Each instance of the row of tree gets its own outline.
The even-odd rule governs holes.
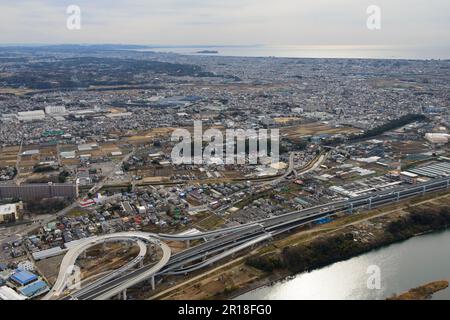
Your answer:
[[[307,244],[287,247],[283,249],[281,253],[272,253],[261,256],[253,256],[246,259],[246,264],[269,273],[277,269],[286,269],[293,273],[298,273],[310,271],[314,269],[323,267],[336,262],[348,259],[377,248],[410,238],[418,234],[433,231],[443,230],[450,227],[450,206],[440,207],[442,208],[431,209],[413,208],[409,210],[410,214],[406,216],[389,223],[386,227],[385,232],[380,236],[370,242],[355,241],[352,233],[341,234],[326,238],[315,240]]]

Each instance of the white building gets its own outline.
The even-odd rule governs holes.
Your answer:
[[[431,143],[436,144],[447,144],[449,140],[449,137],[450,135],[445,133],[428,133],[425,135],[425,139]]]
[[[401,180],[407,183],[412,184],[414,184],[418,181],[416,180],[420,177],[418,175],[411,172],[405,171],[404,171],[400,173]]]
[[[63,106],[49,106],[45,107],[45,113],[49,115],[62,115],[67,113],[66,108]]]
[[[33,263],[30,261],[26,260],[18,263],[17,268],[17,269],[31,272],[34,271],[35,267]]]
[[[294,113],[300,114],[304,112],[304,109],[299,107],[295,107],[297,108],[293,108],[292,107],[291,112]]]
[[[21,153],[23,154],[20,155],[25,156],[30,156],[37,155],[41,152],[37,149],[33,149],[31,150],[27,150]]]
[[[147,211],[145,206],[139,206],[138,209],[139,214],[145,214],[146,212]]]
[[[75,151],[67,151],[63,152],[60,152],[60,154],[61,158],[66,159],[75,159],[76,155]]]
[[[120,151],[113,151],[112,153],[111,151],[111,156],[121,156],[124,154]]]
[[[34,110],[36,111],[32,111],[18,112],[18,119],[21,121],[32,121],[41,120],[45,119],[45,114],[43,110]]]
[[[6,286],[2,286],[1,288],[0,286],[0,300],[25,300],[28,298],[18,293],[11,288]]]
[[[0,208],[0,223],[5,223],[17,221],[19,218],[19,214],[18,209],[20,209],[21,204],[19,203],[15,203],[17,204],[11,204],[1,205]]]
[[[111,113],[106,116],[109,118],[119,118],[128,117],[132,115],[132,113],[130,112],[123,112],[121,113]]]

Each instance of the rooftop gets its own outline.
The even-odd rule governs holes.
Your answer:
[[[18,271],[12,275],[11,278],[11,279],[20,284],[24,285],[34,281],[38,279],[38,277],[34,274],[30,272],[26,271]]]
[[[10,288],[6,286],[2,286],[1,288],[0,286],[0,299],[3,300],[25,300],[26,298],[26,297],[20,294],[19,294],[11,288]]]
[[[6,215],[15,214],[17,210],[17,208],[16,204],[7,204],[5,205],[1,205],[0,208],[0,215]]]

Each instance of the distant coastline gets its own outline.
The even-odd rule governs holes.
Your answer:
[[[265,58],[303,58],[307,59],[311,58],[328,59],[356,59],[423,60],[450,60],[450,46],[434,47],[400,46],[350,45],[342,45],[338,46],[326,45],[291,45],[277,46],[253,45],[233,46],[204,46],[205,50],[200,46],[150,46],[145,49],[135,49],[138,51],[147,51],[182,54],[185,55],[208,54],[213,54],[226,57]]]
[[[315,59],[361,59],[384,60],[450,60],[450,45],[433,46],[377,45],[263,45],[259,44],[255,45],[144,45],[122,44],[33,44],[13,43],[11,44],[0,44],[2,50],[12,50],[20,48],[27,48],[29,51],[35,48],[66,51],[75,50],[96,50],[103,51],[126,50],[143,52],[168,53],[187,55],[212,54],[224,57],[255,58],[282,58]]]
[[[215,50],[201,50],[196,52],[198,54],[219,54],[219,51]]]

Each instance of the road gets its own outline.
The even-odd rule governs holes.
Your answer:
[[[295,156],[293,152],[291,152],[289,156],[289,163],[288,168],[284,174],[280,177],[278,177],[271,181],[264,182],[260,185],[263,187],[269,185],[275,185],[279,183],[289,176],[294,170],[294,158]]]
[[[73,266],[80,255],[91,247],[107,242],[128,241],[135,241],[140,240],[160,247],[163,252],[163,257],[159,262],[144,274],[149,277],[161,269],[165,265],[166,265],[171,255],[170,248],[164,243],[155,238],[152,234],[139,232],[121,232],[123,233],[118,233],[99,236],[85,241],[82,241],[68,251],[65,255],[61,263],[59,273],[56,281],[53,287],[43,299],[44,300],[57,299],[62,297],[69,284],[69,281],[72,275]],[[133,260],[130,264],[127,264],[125,269],[121,268],[108,275],[111,279],[130,269],[142,260],[146,252],[146,247],[140,246],[141,250],[137,258]],[[96,288],[102,285],[106,280],[102,278],[96,281]]]
[[[284,233],[300,226],[307,225],[324,218],[332,216],[343,211],[351,211],[362,208],[370,209],[413,197],[444,190],[450,188],[450,178],[432,180],[429,182],[418,185],[412,185],[397,187],[390,190],[380,191],[355,198],[326,204],[265,219],[237,227],[221,229],[189,236],[181,235],[151,235],[160,239],[177,240],[183,241],[187,240],[200,239],[208,240],[202,244],[172,256],[160,270],[155,273],[153,268],[143,267],[120,276],[114,280],[103,282],[101,286],[94,288],[82,297],[88,299],[106,299],[112,297],[122,290],[148,279],[150,273],[157,276],[169,274],[186,274],[206,267],[216,262],[257,244],[270,239],[274,236]]]
[[[275,179],[274,180],[265,182],[260,185],[264,186],[271,185],[275,185],[281,182],[293,173],[296,173],[296,176],[299,177],[305,174],[315,170],[325,161],[328,155],[329,154],[321,154],[305,166],[306,167],[301,168],[299,172],[297,172],[295,168],[294,157],[294,153],[290,153],[288,169],[286,171],[282,176]]]
[[[121,171],[122,169],[123,164],[127,161],[133,156],[134,156],[137,150],[135,147],[132,151],[122,158],[120,162],[119,162],[104,176],[102,180],[93,186],[89,191],[89,193],[94,194],[101,190],[104,186],[107,181],[118,171]]]
[[[78,202],[75,202],[55,214],[52,214],[42,218],[35,219],[29,223],[15,226],[7,227],[9,228],[0,229],[0,251],[1,249],[3,254],[2,248],[6,243],[10,243],[19,240],[37,228],[45,225],[59,217],[66,215],[70,211],[78,206]]]

